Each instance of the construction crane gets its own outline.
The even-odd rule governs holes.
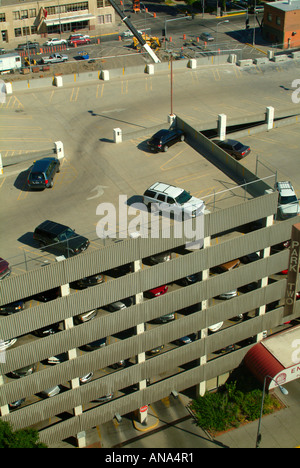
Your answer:
[[[141,45],[147,52],[155,63],[160,63],[159,59],[151,48],[150,46],[138,31],[132,24],[126,15],[123,14],[123,13],[119,7],[115,2],[114,0],[109,0],[109,2],[118,14],[122,20],[133,34],[138,41]]]
[[[161,44],[159,38],[154,36],[149,36],[145,33],[143,33],[142,36],[143,38],[150,47],[152,50],[157,51],[161,46]],[[142,46],[141,45],[135,37],[133,39],[133,47],[138,50],[140,50]]]

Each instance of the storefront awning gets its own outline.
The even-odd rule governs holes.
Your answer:
[[[50,26],[62,24],[87,21],[95,18],[95,16],[90,14],[87,14],[83,15],[79,15],[59,18],[59,17],[51,19],[45,19],[44,21],[47,26]]]
[[[255,345],[249,350],[244,359],[245,364],[257,379],[263,384],[265,377],[269,376],[275,380],[267,379],[267,388],[272,389],[279,385],[283,385],[288,382],[295,380],[300,377],[300,326],[297,326],[270,337]]]

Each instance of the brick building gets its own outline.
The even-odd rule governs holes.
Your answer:
[[[284,0],[271,3],[266,3],[264,10],[263,33],[263,37],[273,43],[280,44],[284,49],[299,47],[300,45],[300,0]]]
[[[11,43],[15,41],[21,42],[26,40],[26,36],[30,41],[38,40],[43,37],[53,34],[65,33],[75,31],[92,31],[99,27],[104,31],[115,22],[115,13],[108,0],[89,0],[85,1],[67,0],[52,0],[38,1],[26,0],[21,2],[17,0],[2,0],[0,7],[0,20],[1,34],[0,39],[2,43]]]

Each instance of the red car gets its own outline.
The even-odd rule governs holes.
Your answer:
[[[9,263],[7,261],[0,257],[0,280],[1,280],[10,275],[11,271],[10,266],[9,268]]]
[[[69,41],[69,45],[74,47],[79,45],[83,45],[90,44],[91,42],[91,40],[89,38],[81,36],[73,36]]]
[[[150,290],[145,293],[145,296],[153,298],[153,297],[157,297],[162,295],[166,293],[168,289],[168,287],[167,285],[163,285],[156,288],[154,288]]]

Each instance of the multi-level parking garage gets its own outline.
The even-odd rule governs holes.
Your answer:
[[[7,349],[1,363],[2,383],[0,390],[1,418],[11,422],[14,428],[33,427],[38,428],[41,440],[52,445],[71,436],[77,436],[79,441],[84,441],[84,432],[119,415],[127,414],[176,392],[193,386],[201,393],[217,385],[217,380],[239,366],[251,346],[286,323],[289,328],[300,315],[297,305],[292,316],[284,317],[284,300],[287,278],[279,273],[287,267],[289,251],[282,244],[291,237],[291,229],[296,220],[276,221],[278,194],[271,188],[274,181],[260,179],[239,162],[230,157],[177,116],[176,124],[186,133],[186,142],[180,143],[198,169],[219,185],[215,194],[207,198],[204,219],[204,244],[201,250],[186,250],[186,244],[191,238],[173,236],[154,238],[150,236],[127,238],[118,242],[97,240],[87,251],[69,259],[56,258],[49,252],[47,265],[40,269],[40,261],[26,272],[12,270],[12,275],[1,282],[1,305],[26,298],[26,309],[9,316],[1,317],[1,337],[4,341],[17,338],[17,342]],[[73,282],[99,273],[104,275],[104,282],[85,289],[78,289]],[[218,274],[215,268],[234,259],[242,259],[238,268]],[[58,297],[48,302],[38,301],[36,295],[58,287]],[[169,286],[167,292],[159,297],[149,298],[146,292],[163,285]],[[11,373],[18,369],[34,365],[34,372],[17,379]],[[108,306],[129,297],[134,299],[124,308],[113,310]],[[53,324],[59,324],[55,331],[42,338],[35,331],[51,328]],[[117,151],[132,149],[136,144],[131,140],[116,146]],[[167,252],[170,257],[158,263],[146,259]],[[46,398],[42,391],[59,386],[60,391],[54,396]],[[85,322],[76,318],[96,309],[97,315]],[[239,292],[229,300],[220,299],[223,293],[235,290]],[[64,358],[58,364],[49,364],[49,358],[63,354]],[[160,324],[160,317],[174,314],[174,320]],[[197,274],[196,281],[187,285],[185,279]],[[255,261],[248,263],[247,255],[258,253]],[[91,372],[93,377],[85,384],[80,381]],[[181,337],[190,337],[190,341],[182,346]],[[12,404],[21,399],[23,404],[14,408]],[[85,346],[98,340],[93,348]],[[215,324],[222,324],[214,333]]]

